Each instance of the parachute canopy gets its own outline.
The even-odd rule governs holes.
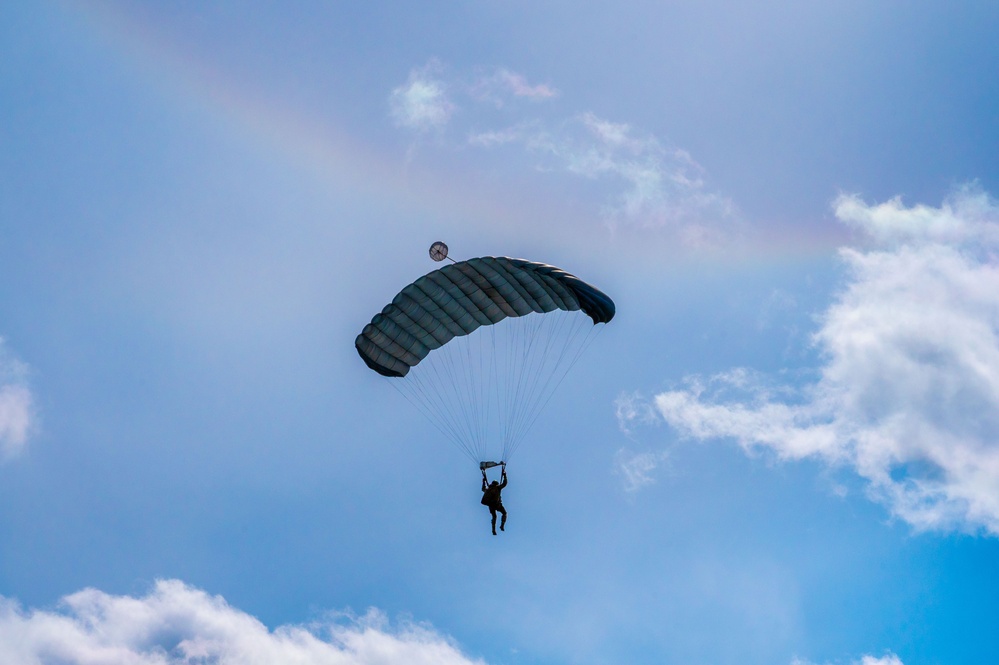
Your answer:
[[[506,257],[482,257],[443,266],[408,285],[365,326],[354,342],[358,352],[369,368],[384,376],[461,450],[484,470],[498,463],[483,460],[508,461],[565,376],[601,327],[594,324],[610,322],[616,312],[614,302],[598,289],[554,266]],[[444,243],[435,243],[438,261],[447,257]]]
[[[387,377],[403,377],[429,354],[458,336],[469,335],[481,326],[495,324],[509,317],[519,317],[532,313],[547,313],[557,310],[585,312],[595,324],[609,322],[615,314],[615,304],[606,294],[576,277],[554,266],[506,257],[481,257],[445,266],[422,277],[406,287],[356,336],[355,345],[362,359],[373,370]]]

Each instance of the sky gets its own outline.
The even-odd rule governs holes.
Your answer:
[[[907,665],[999,662],[999,113],[999,7],[992,3],[896,2],[468,2],[38,2],[0,4],[0,662],[123,665],[218,663],[580,665],[635,663],[774,665]],[[353,338],[400,289],[436,267],[426,249],[442,239],[456,260],[505,255],[557,265],[607,292],[618,308],[558,388],[510,462],[506,531],[491,535],[477,468],[354,351]]]

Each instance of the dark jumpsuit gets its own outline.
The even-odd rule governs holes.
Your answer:
[[[507,478],[505,472],[502,477],[502,483],[493,485],[489,485],[485,476],[483,477],[482,484],[483,497],[481,503],[490,508],[492,532],[496,536],[496,517],[497,511],[503,515],[500,524],[500,529],[504,530],[505,524],[507,517],[507,512],[501,501],[501,490],[507,486]]]

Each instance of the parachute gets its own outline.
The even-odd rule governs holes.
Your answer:
[[[424,276],[402,289],[363,329],[354,342],[358,353],[369,368],[384,376],[443,432],[451,443],[484,469],[497,463],[482,461],[496,458],[507,462],[568,372],[598,332],[615,314],[615,304],[606,294],[569,273],[550,265],[506,257],[481,257],[449,264]],[[430,255],[439,262],[447,257],[447,245],[435,242]]]

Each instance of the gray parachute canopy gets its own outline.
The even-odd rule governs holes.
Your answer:
[[[429,273],[404,288],[357,336],[355,345],[361,357],[370,368],[386,377],[403,377],[432,351],[441,347],[456,337],[468,335],[482,326],[495,324],[509,317],[521,317],[531,313],[546,313],[558,310],[584,312],[595,324],[609,322],[615,314],[615,304],[606,294],[576,277],[554,266],[506,257],[482,257],[455,263]]]

